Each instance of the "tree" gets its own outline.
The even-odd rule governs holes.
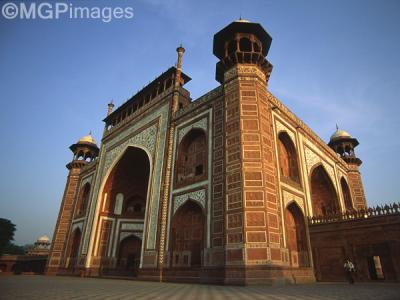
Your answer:
[[[6,219],[0,218],[0,257],[4,252],[4,251],[8,245],[13,239],[16,228],[15,224],[13,224],[10,220]]]

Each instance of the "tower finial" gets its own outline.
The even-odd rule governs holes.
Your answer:
[[[177,69],[176,74],[175,80],[175,84],[181,84],[181,78],[182,60],[183,54],[185,51],[185,50],[182,45],[182,42],[179,47],[176,50],[178,54],[178,58],[176,66]]]
[[[89,133],[90,137],[92,134],[92,130],[90,130]]]
[[[108,102],[108,107],[107,116],[111,114],[114,106],[113,101],[112,99],[109,104]]]
[[[336,122],[336,130],[339,130],[338,124]]]

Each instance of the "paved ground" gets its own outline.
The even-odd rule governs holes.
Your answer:
[[[353,286],[343,283],[324,283],[284,286],[253,286],[245,287],[223,286],[146,282],[122,280],[64,277],[26,276],[0,276],[0,299],[39,299],[43,300],[52,299],[71,299],[75,300],[92,299],[105,299],[109,300],[126,299],[189,299],[213,300],[226,299],[242,299],[246,300],[265,299],[281,300],[286,299],[295,300],[302,299],[325,300],[335,300],[354,299],[367,300],[371,299],[378,300],[400,300],[400,284],[386,283],[357,283]]]

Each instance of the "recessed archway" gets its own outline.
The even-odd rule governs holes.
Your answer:
[[[205,130],[195,128],[189,131],[183,138],[178,147],[177,160],[177,165],[175,175],[175,185],[181,185],[191,184],[193,183],[205,179],[207,175],[207,144]]]
[[[329,176],[322,165],[318,165],[312,172],[311,175],[311,195],[313,214],[315,216],[324,216],[335,213],[339,211],[339,204],[335,188]]]
[[[84,216],[86,212],[89,200],[90,192],[91,187],[89,183],[86,183],[81,189],[76,207],[76,212],[75,216],[78,217]]]
[[[134,275],[140,264],[142,243],[140,239],[134,243],[134,251],[129,248],[137,237],[125,239],[119,245],[116,240],[111,238],[113,235],[111,221],[120,222],[128,227],[144,228],[146,209],[147,209],[148,189],[150,174],[150,161],[147,153],[142,149],[135,147],[128,147],[124,153],[112,169],[104,185],[102,192],[102,196],[103,202],[101,206],[102,210],[99,217],[107,218],[102,223],[98,237],[98,255],[102,257],[102,261],[107,261],[110,255],[117,262],[112,266],[125,274]],[[116,231],[123,232],[126,230],[121,227]],[[132,260],[132,255],[134,255],[134,263]],[[113,241],[112,245],[109,240]]]
[[[79,247],[80,247],[82,233],[79,227],[77,227],[72,233],[70,237],[68,249],[67,259],[67,263],[66,267],[69,268],[73,268],[75,267],[77,263]]]
[[[296,149],[289,135],[285,132],[281,132],[278,136],[278,143],[279,161],[281,174],[282,178],[298,184],[300,184],[299,172],[297,156]]]
[[[309,265],[306,229],[303,213],[296,203],[292,202],[285,210],[285,223],[286,239],[287,247],[289,250],[290,261],[292,266],[307,266]]]
[[[342,177],[340,181],[341,185],[342,193],[345,207],[347,211],[350,211],[354,209],[352,202],[350,190],[348,185],[345,179]]]
[[[172,265],[175,267],[200,267],[202,264],[202,251],[204,247],[205,235],[204,227],[205,225],[205,217],[202,208],[194,201],[189,200],[179,208],[173,217],[171,229],[171,241]]]

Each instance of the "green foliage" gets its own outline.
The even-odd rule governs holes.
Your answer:
[[[23,246],[19,246],[12,243],[9,243],[4,247],[3,254],[18,255],[25,255],[25,248]]]
[[[15,224],[13,224],[10,220],[6,219],[0,218],[0,255],[2,255],[3,254],[5,249],[10,243],[13,239],[16,228],[15,229]]]

